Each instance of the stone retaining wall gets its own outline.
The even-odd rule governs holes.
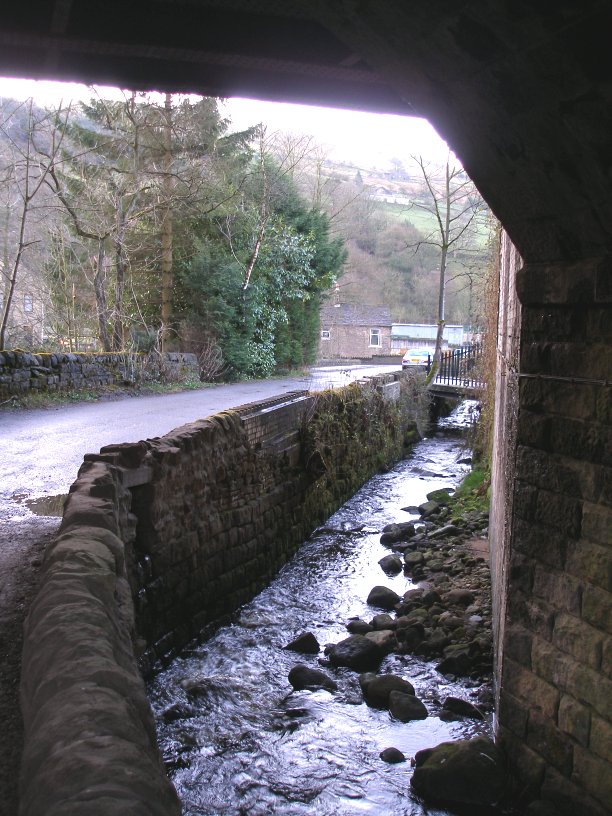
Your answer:
[[[82,389],[128,383],[135,383],[145,379],[176,379],[190,377],[199,380],[199,369],[196,355],[174,352],[161,355],[148,355],[132,353],[32,353],[15,350],[0,352],[0,399],[29,392],[44,392],[73,389]]]
[[[225,412],[180,428],[161,438],[103,448],[100,454],[87,456],[67,499],[59,535],[45,555],[40,588],[26,622],[22,688],[25,744],[22,767],[20,813],[24,816],[128,814],[178,814],[181,808],[159,762],[153,723],[140,671],[172,657],[208,624],[228,614],[262,588],[308,534],[378,469],[398,459],[416,437],[415,421],[417,398],[410,375],[399,373],[317,396],[299,392],[278,400]]]

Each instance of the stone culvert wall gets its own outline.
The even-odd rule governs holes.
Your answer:
[[[25,730],[20,812],[22,816],[135,814],[178,814],[181,808],[160,764],[153,723],[140,670],[149,670],[158,659],[168,660],[204,628],[252,597],[293,553],[308,533],[379,468],[399,459],[417,435],[415,420],[418,397],[412,376],[405,372],[315,396],[301,393],[223,413],[180,427],[162,438],[103,448],[99,455],[88,455],[68,496],[59,535],[45,555],[40,588],[26,622],[22,680],[22,702]]]
[[[166,378],[175,379],[189,376],[199,380],[199,369],[196,355],[175,352],[162,355],[152,355],[120,353],[33,353],[18,351],[2,351],[0,355],[0,399],[30,392],[44,392],[105,386],[138,381],[142,379],[159,379],[163,374]]]

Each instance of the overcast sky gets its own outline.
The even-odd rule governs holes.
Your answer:
[[[422,156],[430,161],[441,164],[445,162],[449,148],[426,120],[417,118],[366,113],[309,106],[241,99],[231,99],[222,105],[223,114],[230,118],[235,129],[242,129],[261,122],[267,125],[270,132],[279,130],[290,133],[311,135],[335,160],[347,160],[368,168],[376,167],[385,169],[393,157],[409,165],[411,156]],[[86,86],[76,84],[0,78],[0,96],[21,99],[32,97],[41,105],[51,105],[72,99],[88,99],[92,94]],[[109,97],[117,93],[116,89],[100,88],[100,95]]]

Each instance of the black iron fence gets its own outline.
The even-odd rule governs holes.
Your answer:
[[[441,352],[440,366],[436,377],[436,383],[471,387],[475,388],[481,385],[478,363],[482,356],[483,343],[476,343],[448,351]]]

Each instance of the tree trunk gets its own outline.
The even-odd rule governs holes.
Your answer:
[[[166,349],[169,338],[169,329],[172,318],[173,262],[173,224],[172,201],[173,186],[172,165],[172,97],[168,92],[165,96],[164,111],[162,171],[163,175],[163,193],[164,201],[162,210],[161,237],[161,320],[160,346],[163,353]]]
[[[103,242],[101,239],[98,249],[98,256],[94,278],[94,288],[99,329],[99,338],[103,349],[106,353],[111,351],[111,339],[109,334],[108,321],[108,309],[104,284],[105,284],[105,276],[104,272],[105,256]]]

